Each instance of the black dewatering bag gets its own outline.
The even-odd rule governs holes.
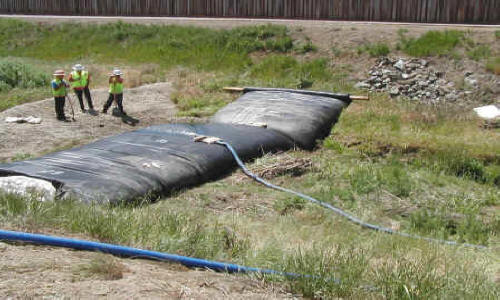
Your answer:
[[[255,88],[245,88],[245,94],[234,102],[219,110],[212,119],[213,122],[233,124],[264,125],[289,137],[300,147],[306,149],[313,149],[317,140],[325,138],[330,134],[332,127],[337,121],[342,111],[350,102],[350,95],[299,90]]]
[[[220,145],[194,142],[194,136],[211,136],[220,138],[233,146],[240,157],[247,161],[269,152],[283,151],[298,146],[308,149],[313,148],[316,140],[327,136],[343,109],[350,102],[316,94],[305,94],[304,91],[266,90],[264,91],[250,91],[215,115],[211,123],[195,125],[191,124],[168,124],[154,126],[114,136],[80,147],[54,153],[35,159],[0,165],[0,176],[21,175],[50,181],[58,190],[60,196],[70,196],[85,202],[93,201],[118,203],[124,201],[129,201],[147,195],[164,195],[176,190],[200,184],[217,179],[231,172],[236,166],[233,156],[226,148]],[[267,128],[261,127],[258,123],[265,123]]]
[[[289,139],[278,133],[258,127],[218,124],[194,125],[182,124],[155,126],[111,137],[80,147],[47,155],[36,159],[0,165],[0,176],[22,175],[51,181],[61,193],[75,197],[84,201],[115,202],[127,201],[150,194],[166,194],[174,190],[189,187],[219,178],[234,169],[236,165],[232,156],[225,148],[219,145],[194,142],[194,135],[217,136],[232,144],[244,160],[248,160],[262,155],[263,153],[290,149],[294,145]]]

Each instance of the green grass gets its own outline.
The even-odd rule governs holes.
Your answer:
[[[263,278],[267,281],[283,284],[289,291],[313,298],[444,298],[497,298],[500,290],[491,278],[499,266],[494,248],[478,252],[458,247],[445,246],[362,230],[328,211],[297,198],[266,189],[249,180],[226,179],[185,191],[153,204],[140,200],[135,206],[89,206],[69,201],[43,203],[11,196],[0,196],[0,223],[3,227],[30,230],[56,227],[61,230],[87,236],[92,239],[150,249],[306,274],[315,274],[313,278],[288,279],[274,276]],[[271,181],[305,193],[344,209],[369,222],[424,236],[493,246],[498,243],[500,219],[494,210],[499,204],[500,191],[493,179],[499,174],[498,139],[491,138],[497,133],[479,128],[471,118],[450,108],[421,106],[413,103],[395,102],[386,96],[378,95],[370,103],[352,104],[342,116],[333,133],[316,152],[292,152],[288,154],[298,158],[306,156],[312,159],[314,167],[301,176],[281,175]],[[251,163],[250,168],[279,160],[273,155]],[[207,90],[218,90],[218,80],[205,82],[202,86]],[[339,285],[332,278],[343,279]]]
[[[123,274],[128,270],[125,265],[121,263],[115,258],[109,255],[101,254],[91,260],[88,264],[82,264],[77,266],[74,271],[74,274],[77,278],[82,276],[86,278],[97,277],[101,278],[105,280],[118,280],[123,278]]]
[[[179,26],[133,25],[120,22],[102,25],[95,25],[74,23],[54,25],[37,25],[21,21],[1,19],[0,24],[0,57],[14,57],[18,60],[31,60],[46,63],[43,69],[48,75],[56,68],[84,61],[92,64],[136,66],[139,70],[143,64],[154,64],[156,70],[151,74],[141,74],[140,82],[152,82],[172,68],[183,67],[196,72],[205,71],[221,73],[226,77],[234,77],[249,71],[253,75],[237,82],[249,82],[261,83],[270,77],[258,76],[257,71],[266,68],[263,64],[273,63],[272,59],[261,62],[254,62],[249,54],[256,52],[271,54],[290,53],[294,47],[294,43],[285,26],[265,25],[241,27],[229,30],[219,30],[195,27]],[[23,81],[19,87],[9,87],[0,80],[0,111],[21,103],[50,95],[50,89],[35,88],[43,85],[47,86],[50,78],[37,69],[21,65],[22,68],[30,68],[28,73],[36,77]],[[323,62],[300,62],[294,61],[275,62],[274,66],[282,68],[277,72],[285,72],[292,68],[293,73],[286,79],[269,84],[279,85],[286,81],[287,86],[310,87],[318,75],[325,80],[326,66]],[[181,110],[188,111],[183,115],[201,116],[213,113],[220,106],[220,102],[207,99],[182,99],[184,104]],[[309,42],[297,48],[302,52],[314,51],[315,46]],[[215,103],[211,107],[203,108],[199,105],[206,102]]]
[[[486,70],[497,75],[500,75],[500,56],[496,56],[488,60],[486,64]]]
[[[232,248],[241,248],[245,244],[244,240],[231,242],[231,249],[226,245],[227,235],[222,227],[217,224],[207,224],[199,211],[195,213],[175,211],[164,208],[157,210],[152,206],[132,208],[80,204],[72,201],[59,201],[51,203],[41,203],[34,197],[30,199],[25,199],[11,195],[0,195],[0,217],[3,222],[8,219],[15,224],[24,224],[32,229],[41,226],[63,228],[70,231],[83,233],[94,239],[105,242],[122,244],[139,245],[165,252],[174,252],[190,256],[223,259],[232,259],[235,252]],[[150,202],[144,200],[145,205]]]
[[[367,44],[357,48],[358,55],[359,54],[361,54],[365,52],[369,54],[370,56],[375,57],[386,56],[390,53],[390,49],[388,45],[384,43],[375,43],[373,44]]]
[[[200,74],[196,72],[188,72],[180,74],[176,87],[177,91],[172,98],[179,108],[178,116],[203,117],[209,116],[228,103],[234,100],[235,95],[229,95],[221,90],[225,86],[255,86],[305,89],[312,88],[333,91],[342,89],[346,91],[352,87],[344,80],[348,73],[333,74],[326,59],[321,58],[317,59],[303,60],[287,55],[270,54],[262,58],[256,59],[251,65],[247,67],[245,72],[236,74],[219,72],[214,75],[206,74]],[[200,84],[191,84],[198,81]]]
[[[34,66],[27,64],[15,59],[9,58],[0,58],[0,111],[13,106],[36,99],[42,95],[45,96],[50,96],[50,90],[49,85],[51,78],[47,73]]]
[[[498,270],[499,219],[496,209],[499,205],[500,163],[498,130],[482,130],[469,109],[452,106],[431,106],[410,102],[392,100],[387,95],[374,94],[370,102],[352,104],[342,115],[331,135],[314,152],[292,151],[286,154],[298,158],[308,156],[314,166],[299,176],[282,174],[269,181],[308,194],[348,211],[366,221],[409,233],[464,242],[488,245],[489,249],[482,251],[441,245],[363,230],[326,210],[310,203],[263,187],[247,179],[232,177],[178,193],[164,199],[139,199],[133,204],[120,206],[88,205],[69,200],[46,202],[0,194],[0,227],[30,231],[72,233],[90,239],[208,259],[212,259],[315,276],[294,279],[277,276],[252,275],[267,282],[281,284],[288,291],[311,298],[396,299],[493,299],[500,297],[500,290],[494,279]],[[327,59],[300,55],[284,26],[243,27],[231,30],[216,30],[190,27],[129,25],[125,24],[40,26],[21,22],[0,20],[0,56],[12,56],[36,70],[48,72],[59,65],[68,66],[76,59],[106,66],[125,64],[130,67],[145,68],[144,73],[154,79],[174,68],[177,77],[172,79],[177,92],[171,95],[182,116],[207,117],[237,96],[221,92],[223,86],[259,86],[303,88],[342,92],[354,92],[349,76],[352,71],[348,65],[331,66]],[[124,270],[110,262],[98,259],[76,268],[91,277],[119,278]],[[0,107],[8,107],[51,91],[42,87],[26,89],[17,87],[0,94]],[[453,50],[453,37],[461,34],[440,32],[437,46],[428,55],[446,54]],[[408,39],[405,50],[425,53],[423,45],[433,33],[414,40]],[[55,46],[82,33],[90,47],[82,47],[79,40],[64,47]],[[267,156],[250,164],[250,168],[280,162],[276,156]],[[375,55],[384,55],[381,47],[373,47]],[[21,153],[14,159],[29,157]],[[60,149],[75,145],[61,145]]]
[[[49,75],[38,70],[27,64],[10,60],[4,59],[0,59],[0,92],[6,92],[11,90],[15,88],[26,89],[32,88],[43,87],[48,85],[51,79]]]
[[[39,87],[41,88],[23,89],[12,89],[6,92],[0,92],[0,112],[11,107],[21,104],[46,98],[50,97],[52,95],[51,90],[47,87]]]
[[[240,70],[251,62],[247,54],[256,51],[266,51],[287,52],[293,48],[293,43],[287,32],[286,27],[269,25],[245,27],[241,27],[230,30],[217,30],[194,27],[146,25],[133,25],[120,22],[102,25],[85,25],[77,23],[41,26],[14,20],[0,20],[0,56],[13,55],[48,60],[72,61],[76,58],[84,58],[99,62],[106,63],[110,61],[117,63],[157,63],[164,68],[168,68],[179,65],[187,66],[202,70]]]
[[[304,43],[299,45],[294,48],[294,51],[299,54],[304,54],[310,52],[315,52],[319,49],[310,41],[308,41]]]
[[[465,35],[464,32],[455,30],[447,30],[443,31],[429,31],[417,38],[407,38],[404,31],[400,33],[400,43],[399,48],[409,55],[419,57],[432,56],[447,55],[451,53],[453,49],[461,43]]]
[[[468,51],[467,54],[469,57],[470,58],[476,61],[478,61],[482,59],[486,59],[490,57],[492,52],[491,53],[491,48],[487,45],[481,45],[476,47],[475,47]]]
[[[310,61],[301,61],[289,56],[270,56],[265,58],[261,61],[255,64],[250,68],[248,77],[240,79],[241,83],[246,82],[262,86],[277,87],[290,87],[303,89],[312,87],[315,81],[322,82],[326,82],[330,79],[332,75],[328,68],[326,59],[317,59]]]

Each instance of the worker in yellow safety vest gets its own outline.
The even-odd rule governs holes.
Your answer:
[[[55,108],[57,120],[61,121],[70,122],[66,119],[64,111],[65,102],[65,98],[67,94],[67,88],[69,88],[68,83],[64,79],[65,74],[64,70],[56,70],[53,75],[55,77],[51,83],[52,90],[55,102]]]
[[[90,78],[89,74],[81,64],[76,64],[73,68],[73,70],[69,76],[69,80],[74,91],[78,98],[82,112],[86,112],[84,105],[83,98],[84,93],[88,104],[90,113],[94,112],[94,110],[89,88]]]
[[[121,114],[125,116],[128,115],[124,112],[122,103],[123,101],[123,78],[120,76],[124,74],[118,69],[116,67],[109,76],[109,96],[103,108],[102,113],[106,114],[113,101],[115,101]]]

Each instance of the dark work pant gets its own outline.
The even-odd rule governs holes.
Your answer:
[[[54,97],[55,101],[55,108],[57,119],[65,119],[64,107],[65,105],[65,97],[63,96],[61,97]]]
[[[76,95],[77,95],[82,111],[84,110],[83,94],[85,94],[85,97],[86,99],[90,110],[93,110],[93,105],[89,89],[88,87],[87,87],[82,90],[74,90]]]
[[[113,102],[115,98],[114,98],[116,95],[116,102],[121,113],[124,113],[122,102],[123,102],[123,94],[119,94],[113,95],[114,94],[109,94],[109,97],[104,106],[103,110],[106,112],[109,108]]]

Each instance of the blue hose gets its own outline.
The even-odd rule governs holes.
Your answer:
[[[216,271],[232,273],[257,273],[273,275],[279,275],[289,277],[312,277],[308,275],[302,275],[291,273],[281,272],[272,270],[249,267],[239,265],[194,258],[152,251],[122,246],[97,242],[42,235],[11,231],[0,230],[0,240],[28,242],[38,244],[75,249],[79,250],[94,251],[126,257],[141,258],[179,263],[188,267],[208,269]]]
[[[177,255],[104,243],[35,234],[20,232],[0,230],[0,240],[27,242],[38,244],[82,250],[90,251],[94,251],[126,257],[141,258],[179,263],[188,267],[208,269],[216,271],[231,273],[256,273],[282,276],[296,278],[316,278],[311,275],[305,275],[244,266]],[[420,239],[432,242],[442,243],[450,245],[460,245],[482,249],[486,246],[469,244],[461,244],[454,241],[450,241],[430,238],[394,231],[390,229],[366,223],[342,210],[331,205],[298,192],[274,185],[257,176],[247,169],[232,146],[226,142],[218,141],[217,144],[225,146],[232,154],[239,166],[247,176],[264,185],[270,188],[293,194],[309,201],[320,205],[346,218],[352,222],[366,228],[390,234],[394,234],[410,238]],[[334,282],[340,283],[340,280],[331,278]]]
[[[319,205],[333,211],[337,214],[342,216],[352,222],[361,226],[361,227],[385,233],[390,234],[398,235],[409,238],[425,240],[431,242],[441,243],[449,245],[460,246],[460,245],[470,247],[481,249],[485,249],[488,247],[481,245],[477,245],[465,243],[460,243],[453,241],[431,238],[399,232],[391,229],[367,223],[352,215],[342,210],[322,201],[316,199],[304,194],[269,183],[247,169],[235,150],[231,145],[223,141],[218,141],[215,143],[226,147],[231,153],[239,166],[247,176],[260,183],[270,188],[292,194]]]

